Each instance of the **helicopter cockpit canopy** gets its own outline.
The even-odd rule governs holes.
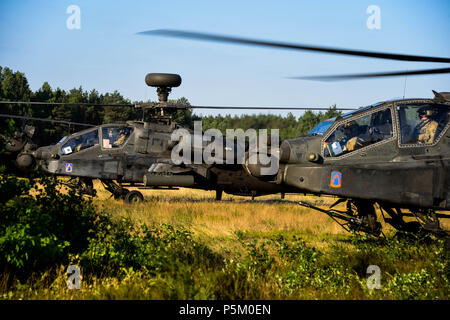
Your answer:
[[[328,137],[324,142],[324,157],[336,157],[354,151],[381,141],[389,139],[393,137],[393,129],[391,109],[387,108],[360,117],[350,121],[345,122],[336,128]]]
[[[308,136],[323,135],[331,126],[334,122],[336,118],[332,118],[321,122],[310,131],[307,135]]]
[[[393,120],[398,115],[400,145],[406,147],[417,147],[435,144],[449,125],[450,111],[449,105],[430,102],[401,102],[396,105],[396,115],[392,114],[389,107],[346,121],[337,127],[329,134],[325,137],[324,144],[324,157],[335,157],[346,154],[376,143],[390,139],[394,137]],[[342,119],[349,118],[344,115]]]
[[[68,141],[63,144],[60,150],[61,154],[64,155],[72,154],[99,144],[98,128],[88,132],[74,137],[69,139]]]
[[[116,126],[110,126],[102,128],[102,147],[105,149],[118,148],[125,144],[129,137],[133,131],[133,127],[127,127],[118,125]]]
[[[401,136],[401,143],[406,145],[411,144],[430,144],[435,142],[448,124],[449,120],[449,113],[450,109],[448,105],[432,103],[411,103],[397,106],[399,117]]]

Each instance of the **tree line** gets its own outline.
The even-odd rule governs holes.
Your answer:
[[[98,125],[106,123],[122,123],[129,120],[140,120],[142,116],[142,110],[129,106],[113,106],[103,107],[84,105],[76,105],[76,103],[109,104],[139,104],[145,101],[132,101],[124,97],[117,91],[101,94],[95,88],[89,91],[85,90],[80,86],[67,91],[60,88],[52,88],[48,82],[44,82],[40,88],[35,91],[31,90],[25,74],[18,71],[14,71],[7,67],[0,66],[0,101],[61,102],[75,103],[72,105],[28,105],[0,104],[0,114],[16,115]],[[262,114],[254,115],[212,115],[201,117],[194,114],[192,110],[180,110],[174,115],[174,119],[179,125],[192,128],[194,121],[202,120],[203,129],[216,128],[225,133],[225,129],[235,129],[240,128],[244,130],[251,128],[258,129],[270,129],[275,128],[280,129],[280,138],[285,139],[304,135],[320,122],[340,114],[335,105],[325,112],[317,112],[307,111],[297,118],[291,113],[286,116]],[[44,145],[57,142],[66,135],[86,128],[81,126],[32,121],[37,130],[35,135],[36,143]],[[169,100],[169,102],[180,104],[189,105],[189,100],[184,97],[176,100]],[[6,124],[7,118],[0,122],[3,129]],[[25,123],[20,120],[16,120],[17,126]]]

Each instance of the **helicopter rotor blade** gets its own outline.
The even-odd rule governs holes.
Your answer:
[[[309,107],[283,107],[261,106],[206,106],[188,105],[184,105],[168,104],[164,106],[159,106],[156,104],[149,105],[143,104],[142,106],[146,108],[155,109],[161,108],[174,109],[206,109],[229,110],[310,110],[327,111],[331,108]],[[356,110],[353,108],[332,108],[335,110]]]
[[[160,108],[175,109],[207,109],[230,110],[295,110],[311,110],[326,111],[330,108],[308,107],[280,107],[258,106],[206,106],[184,105],[168,104],[164,105],[160,105],[155,103],[147,104],[146,103],[140,104],[99,104],[77,103],[57,103],[37,102],[15,101],[0,101],[0,104],[17,104],[48,105],[78,105],[117,106],[140,106],[145,108],[154,109]],[[335,110],[356,110],[353,108],[335,108]]]
[[[311,110],[326,111],[330,110],[329,108],[309,107],[272,107],[244,106],[190,106],[190,108],[201,109],[209,109],[230,110]],[[353,108],[333,108],[333,110],[356,110]]]
[[[377,52],[328,47],[317,46],[284,42],[279,42],[256,39],[244,38],[226,35],[221,35],[208,33],[196,32],[168,29],[159,29],[155,30],[150,30],[137,33],[139,35],[143,35],[158,36],[180,38],[207,41],[222,42],[227,43],[265,47],[307,51],[363,57],[394,60],[420,62],[427,62],[450,63],[450,58],[441,57],[419,56],[415,55],[401,54]]]
[[[74,125],[90,127],[95,127],[95,125],[82,123],[73,122],[60,120],[47,119],[43,118],[39,118],[23,116],[14,115],[0,114],[0,117],[5,118],[21,119],[28,120],[38,121],[56,123],[60,123],[68,125]]]
[[[69,105],[76,106],[74,105],[85,106],[99,106],[97,107],[104,106],[135,106],[134,104],[118,103],[116,104],[112,103],[108,104],[90,103],[67,102],[44,102],[24,101],[0,101],[0,104],[17,104],[38,105],[50,105],[48,106],[55,105]]]
[[[441,68],[439,69],[428,69],[408,71],[403,71],[383,72],[377,73],[355,74],[334,75],[314,76],[309,76],[289,77],[289,79],[309,80],[322,81],[337,81],[359,79],[367,79],[383,77],[405,76],[416,75],[444,74],[450,73],[450,68]]]

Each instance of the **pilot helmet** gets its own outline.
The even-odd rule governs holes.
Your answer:
[[[352,121],[351,122],[345,123],[344,126],[344,130],[347,131],[351,132],[352,134],[356,133],[356,132],[358,128],[358,126],[356,122]]]
[[[428,117],[433,117],[431,116],[435,115],[435,111],[432,107],[428,106],[425,106],[418,109],[417,112],[420,118],[424,115],[426,115]]]

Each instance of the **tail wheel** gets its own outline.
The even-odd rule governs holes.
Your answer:
[[[126,203],[140,203],[144,201],[144,198],[141,192],[134,190],[132,191],[131,191],[126,194],[124,199]]]

